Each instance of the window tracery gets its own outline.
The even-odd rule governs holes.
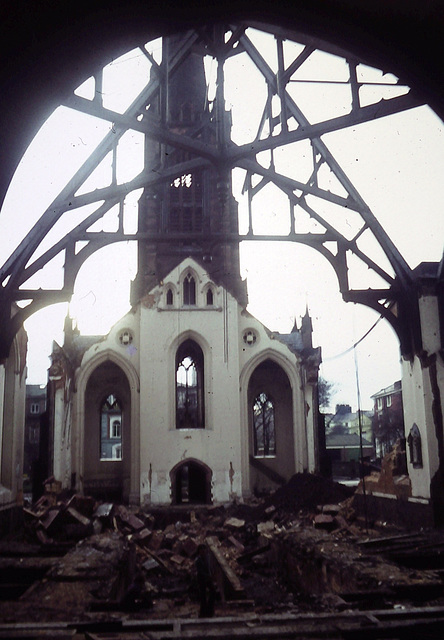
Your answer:
[[[185,277],[183,281],[183,304],[187,306],[196,305],[196,283],[194,278],[190,272]]]
[[[274,403],[271,399],[265,392],[261,392],[256,397],[253,403],[253,423],[254,457],[261,457],[276,456],[275,422],[275,408]]]
[[[247,330],[243,333],[243,339],[244,343],[248,346],[252,346],[256,343],[257,339],[257,335],[255,331],[251,329]]]
[[[119,401],[114,394],[109,394],[102,403],[100,411],[100,457],[101,461],[114,460],[122,460],[122,409]]]
[[[125,329],[120,333],[119,338],[119,342],[122,346],[126,346],[130,345],[133,341],[133,335],[131,331],[127,329]]]
[[[203,404],[204,392],[203,388],[204,372],[203,367],[204,363],[202,349],[192,340],[187,340],[180,347],[177,353],[176,360],[176,428],[180,429],[197,428],[204,428],[204,408]]]
[[[422,455],[422,448],[421,435],[418,426],[414,423],[408,436],[407,441],[409,450],[410,462],[414,468],[420,468],[423,466]]]

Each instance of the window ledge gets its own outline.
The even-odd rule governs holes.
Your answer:
[[[206,312],[213,311],[222,312],[222,307],[209,306],[199,307],[190,305],[185,307],[157,307],[158,312],[178,311],[183,312]]]

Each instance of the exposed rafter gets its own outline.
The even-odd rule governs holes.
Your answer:
[[[284,43],[292,37],[281,29],[275,36],[271,56],[276,64],[268,63],[244,24],[224,26],[220,25],[197,29],[166,41],[165,49],[168,53],[159,64],[145,46],[139,48],[150,64],[150,73],[141,92],[123,114],[104,106],[102,73],[95,76],[95,96],[89,100],[74,93],[65,99],[64,106],[110,123],[110,131],[66,185],[0,269],[0,296],[1,356],[7,355],[13,335],[22,321],[36,310],[55,301],[70,300],[78,270],[91,254],[110,243],[124,241],[168,242],[173,238],[162,230],[124,232],[125,199],[129,193],[158,184],[168,184],[179,177],[197,171],[216,170],[222,177],[236,167],[245,170],[244,191],[249,203],[249,224],[246,234],[222,232],[209,222],[205,229],[205,241],[210,245],[222,242],[259,241],[267,239],[297,242],[311,246],[324,255],[335,270],[344,299],[360,302],[378,310],[390,321],[400,337],[403,352],[409,352],[414,331],[399,315],[400,308],[413,312],[414,280],[410,268],[350,179],[326,144],[324,136],[408,110],[423,104],[422,99],[393,80],[372,84],[399,90],[392,96],[372,104],[362,104],[361,89],[366,83],[358,78],[358,60],[332,46],[329,53],[343,57],[349,77],[336,82],[349,88],[349,111],[343,115],[317,121],[309,120],[292,94],[291,86],[299,82],[297,74],[319,49],[315,41],[300,36],[298,49],[291,56]],[[249,142],[238,144],[231,140],[224,97],[225,63],[247,57],[263,81],[265,99],[257,133]],[[205,107],[205,116],[194,130],[181,131],[170,121],[168,89],[170,79],[181,72],[189,56],[213,57],[216,70],[215,99]],[[287,196],[289,209],[288,233],[255,233],[254,205],[263,188],[271,184]],[[144,135],[146,153],[142,171],[128,182],[118,183],[116,175],[119,142],[128,130]],[[64,283],[60,291],[33,289],[27,282],[60,253],[64,256]],[[358,260],[380,280],[385,289],[351,290],[348,277],[350,256]],[[84,184],[110,152],[113,159],[112,178],[106,187],[85,190]],[[298,143],[309,143],[312,151],[312,169],[309,176],[298,174]],[[390,270],[369,253],[361,242],[363,234],[371,234],[385,254]],[[118,210],[118,228],[113,232],[96,231],[92,227],[116,206]],[[62,217],[66,222],[66,234],[45,251],[40,248],[48,233]],[[340,220],[352,210],[361,220],[353,237],[346,237],[341,230]],[[294,157],[289,173],[277,168],[276,153],[283,149]],[[86,205],[91,207],[82,222],[69,225],[70,213]],[[302,213],[312,222],[313,231],[298,232],[298,218]],[[334,190],[322,183],[322,172],[326,167],[333,177],[338,188]],[[319,204],[336,207],[337,221],[327,218]],[[175,234],[176,241],[195,241],[199,236]],[[11,319],[15,302],[29,301]],[[314,79],[317,84],[330,81]]]

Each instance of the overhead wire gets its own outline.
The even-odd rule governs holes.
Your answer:
[[[339,358],[356,349],[356,348],[375,328],[382,319],[384,319],[384,316],[380,315],[370,328],[364,333],[362,337],[351,346],[344,351],[340,353],[333,356],[323,358],[323,361],[330,361]]]

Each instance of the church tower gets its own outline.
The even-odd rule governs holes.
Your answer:
[[[151,55],[151,76],[135,116],[147,132],[138,214],[138,271],[131,290],[132,309],[116,323],[106,336],[80,336],[67,321],[67,339],[63,347],[55,347],[51,371],[54,444],[54,474],[64,485],[105,500],[122,500],[137,504],[200,504],[223,503],[275,488],[287,482],[295,472],[314,471],[318,468],[316,391],[320,351],[311,347],[311,322],[307,312],[302,328],[285,335],[273,333],[247,311],[246,285],[240,277],[238,207],[232,192],[229,135],[232,121],[223,101],[223,62],[228,52],[222,29],[164,38],[160,65]],[[208,52],[218,65],[215,99],[210,101],[204,63]]]
[[[145,121],[161,128],[167,137],[189,139],[190,146],[173,147],[161,142],[151,142],[145,150],[145,165],[153,177],[151,184],[145,188],[139,202],[139,231],[145,236],[138,246],[138,272],[132,288],[131,302],[134,306],[175,267],[188,255],[205,268],[214,283],[224,286],[244,308],[247,303],[246,287],[240,276],[238,228],[238,206],[232,194],[231,172],[220,160],[217,164],[192,154],[193,144],[215,150],[223,148],[231,127],[230,113],[225,110],[222,91],[218,91],[216,99],[209,103],[202,47],[182,60],[180,55],[183,37],[164,38],[162,63],[152,71],[150,82],[153,92],[157,92],[156,106],[142,115]],[[159,83],[159,74],[165,74],[167,82]],[[157,182],[155,175],[161,176]]]

